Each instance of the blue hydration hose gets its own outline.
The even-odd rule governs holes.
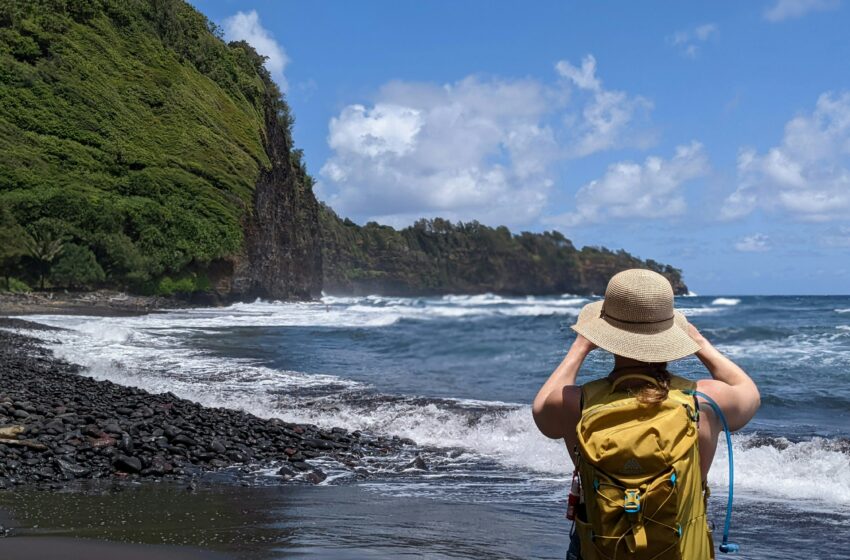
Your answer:
[[[734,472],[732,440],[730,431],[725,416],[716,401],[707,395],[699,391],[693,390],[686,390],[685,393],[703,398],[713,409],[720,419],[726,436],[728,451],[729,473],[729,483],[727,507],[723,534],[722,543],[719,547],[720,552],[725,553],[734,553],[739,551],[739,545],[729,542],[729,533],[730,529],[733,500]]]

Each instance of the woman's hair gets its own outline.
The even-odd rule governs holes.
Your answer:
[[[657,380],[657,385],[652,383],[647,382],[639,388],[636,395],[636,399],[643,404],[655,405],[664,401],[668,395],[671,376],[667,369],[667,365],[664,361],[663,363],[654,363],[650,364],[650,370],[648,373]]]

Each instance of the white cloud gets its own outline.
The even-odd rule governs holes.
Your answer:
[[[581,67],[573,66],[570,62],[565,60],[559,61],[556,65],[556,69],[560,75],[572,81],[578,88],[594,91],[601,91],[601,82],[596,76],[596,59],[591,55],[587,55],[582,61]]]
[[[610,166],[603,177],[586,184],[576,193],[576,207],[575,211],[544,219],[548,224],[573,227],[591,223],[600,223],[618,219],[650,219],[674,217],[685,213],[687,206],[682,190],[683,185],[692,180],[707,174],[709,169],[708,159],[701,144],[696,142],[686,145],[678,146],[673,157],[667,160],[654,156],[648,157],[643,164],[631,162],[620,162]]]
[[[573,140],[569,149],[573,157],[581,157],[604,150],[627,145],[646,147],[653,139],[643,131],[630,131],[629,128],[642,118],[652,108],[652,104],[645,98],[638,96],[630,96],[622,91],[603,89],[601,80],[596,76],[596,60],[592,55],[588,55],[583,59],[580,67],[573,66],[568,60],[559,61],[556,66],[557,72],[578,88],[580,92],[586,92],[590,96],[581,111],[580,116],[573,114],[567,115],[565,122],[572,130]]]
[[[700,43],[705,43],[713,36],[717,34],[718,28],[716,24],[712,23],[705,23],[688,30],[676,31],[668,40],[669,43],[680,50],[682,54],[690,58],[695,58],[699,50]]]
[[[752,149],[741,149],[738,159],[738,188],[724,202],[722,218],[733,219],[747,215],[759,207],[787,212],[796,218],[809,221],[825,221],[850,218],[850,91],[837,95],[826,93],[820,96],[812,113],[798,116],[787,122],[781,145],[771,148],[763,155]]]
[[[265,65],[275,81],[284,92],[289,88],[284,73],[285,68],[290,61],[283,47],[278,43],[270,32],[261,25],[259,16],[255,9],[248,12],[240,11],[224,20],[223,27],[226,40],[231,41],[238,41],[243,40],[250,44],[257,52],[267,58]]]
[[[438,215],[455,220],[471,220],[519,226],[534,222],[542,213],[555,180],[556,162],[628,143],[637,98],[604,89],[596,73],[595,60],[588,56],[580,69],[563,62],[558,64],[558,73],[570,80],[551,87],[532,79],[502,79],[473,76],[442,86],[428,83],[390,82],[380,89],[373,104],[351,104],[329,122],[328,143],[333,152],[320,171],[320,190],[330,204],[344,215],[399,225],[421,217]],[[573,88],[590,93],[588,99],[569,98]],[[570,119],[565,117],[566,109],[576,112]]]
[[[775,4],[765,10],[763,15],[766,20],[773,22],[777,22],[801,17],[810,12],[817,11],[826,11],[838,8],[840,4],[839,0],[776,0]]]
[[[767,235],[758,233],[745,237],[736,242],[734,246],[737,251],[744,252],[764,252],[771,249],[770,239]]]
[[[422,113],[418,110],[396,105],[379,104],[369,111],[363,105],[352,105],[345,108],[338,118],[331,118],[329,144],[332,149],[369,157],[388,155],[401,156],[413,150],[416,137],[423,125]]]

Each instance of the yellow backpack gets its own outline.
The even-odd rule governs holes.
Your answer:
[[[697,426],[698,412],[693,395],[684,392],[696,390],[696,383],[673,375],[667,399],[657,404],[642,404],[630,393],[617,387],[626,380],[639,379],[656,384],[656,379],[645,375],[624,375],[613,382],[605,378],[583,385],[583,414],[577,426],[579,460],[578,465],[585,505],[576,518],[576,530],[580,539],[582,560],[666,560],[670,559],[701,560],[714,558],[714,548],[706,517],[707,489],[701,477]]]

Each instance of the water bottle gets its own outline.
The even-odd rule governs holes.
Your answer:
[[[580,501],[581,487],[580,478],[577,470],[575,470],[572,477],[571,488],[568,498],[566,515],[566,519],[573,521],[575,518],[576,509]]]

